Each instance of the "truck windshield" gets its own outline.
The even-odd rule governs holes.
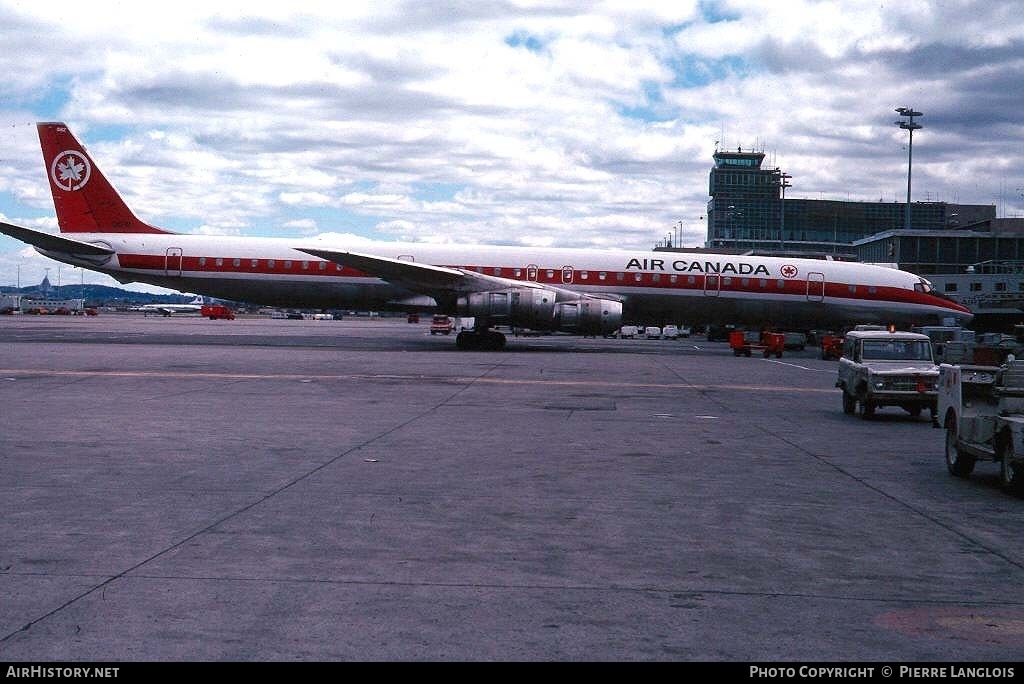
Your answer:
[[[899,360],[932,361],[930,341],[921,340],[888,340],[880,341],[864,340],[862,350],[862,360]]]

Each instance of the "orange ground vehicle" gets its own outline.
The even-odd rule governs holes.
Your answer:
[[[455,326],[454,322],[449,316],[443,315],[434,315],[432,321],[430,328],[430,335],[443,334],[447,335],[454,331]]]
[[[839,359],[842,355],[842,350],[844,338],[840,336],[832,336],[826,335],[821,337],[820,347],[821,349],[821,359],[826,360],[830,359],[834,360]]]
[[[729,335],[729,342],[735,356],[745,356],[750,357],[754,351],[760,351],[766,359],[772,355],[781,358],[785,343],[785,334],[765,332],[759,335],[753,331],[732,331]]]
[[[201,315],[207,317],[211,320],[223,319],[226,320],[235,320],[235,313],[229,307],[222,305],[203,305],[201,308]]]

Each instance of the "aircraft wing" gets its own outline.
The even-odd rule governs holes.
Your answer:
[[[108,256],[114,254],[114,249],[63,237],[6,223],[0,221],[0,232],[43,250],[85,256]]]
[[[421,292],[451,291],[464,292],[494,290],[512,286],[521,287],[541,287],[536,283],[514,280],[451,267],[437,266],[405,260],[345,251],[337,251],[318,248],[295,248],[301,251],[358,270],[409,290]]]

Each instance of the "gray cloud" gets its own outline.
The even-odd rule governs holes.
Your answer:
[[[925,112],[915,148],[915,194],[970,203],[989,202],[1003,193],[1008,214],[1024,212],[1024,200],[1004,191],[1024,184],[1020,80],[1024,59],[1022,21],[1002,3],[930,4],[925,13],[853,3],[729,3],[730,20],[710,23],[688,6],[663,17],[655,4],[614,14],[592,4],[520,7],[510,1],[437,4],[386,2],[374,11],[321,15],[316,4],[263,11],[257,2],[243,14],[166,12],[157,18],[120,16],[100,22],[66,10],[17,12],[0,3],[0,85],[15,98],[0,114],[2,121],[66,118],[128,199],[154,221],[241,232],[286,223],[323,230],[379,229],[384,236],[511,244],[548,239],[552,244],[649,246],[683,218],[688,245],[701,243],[713,143],[762,147],[794,177],[792,196],[892,200],[905,191],[906,135],[894,126],[896,105],[914,106]],[[31,128],[4,130],[0,211],[10,218],[40,219],[48,198]]]

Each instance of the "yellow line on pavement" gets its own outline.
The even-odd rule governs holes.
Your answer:
[[[528,385],[595,387],[616,388],[655,388],[702,391],[707,390],[726,390],[797,393],[836,393],[834,388],[795,387],[788,385],[769,386],[765,385],[698,384],[679,382],[647,382],[625,381],[528,379],[481,377],[439,376],[409,374],[291,374],[269,373],[237,373],[194,371],[69,370],[53,369],[0,369],[0,377],[26,377],[31,376],[64,377],[127,378],[227,380],[381,381],[435,382],[451,384]]]

